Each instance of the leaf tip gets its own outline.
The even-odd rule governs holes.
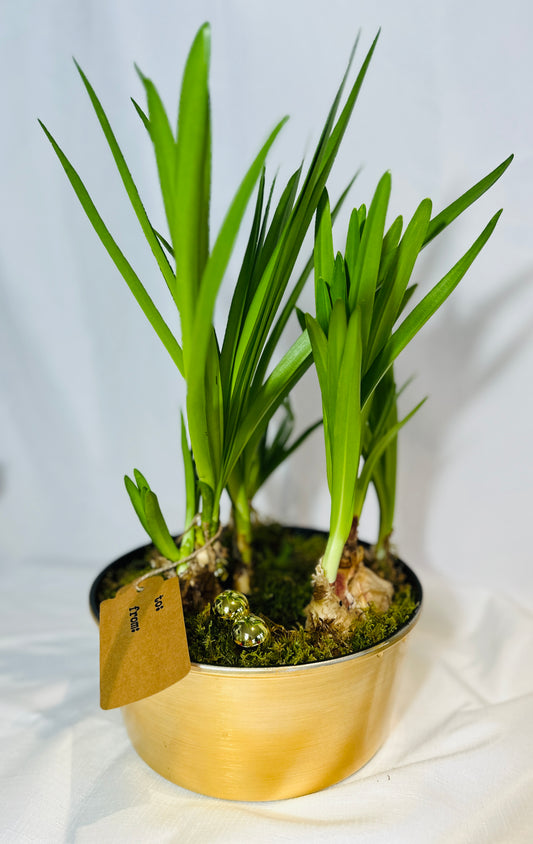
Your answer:
[[[205,39],[210,39],[211,35],[211,26],[209,21],[205,21],[200,27],[198,31],[198,35]]]
[[[147,81],[147,78],[138,65],[135,61],[134,66],[135,72],[136,72],[140,79],[143,84]]]

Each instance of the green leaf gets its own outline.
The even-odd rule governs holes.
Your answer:
[[[380,180],[377,187],[369,209],[357,257],[353,282],[350,287],[349,307],[351,312],[358,306],[361,311],[361,326],[363,349],[366,349],[371,328],[374,299],[378,277],[386,216],[391,188],[391,175],[387,171]]]
[[[348,291],[345,264],[342,254],[339,252],[336,257],[333,274],[333,281],[331,287],[331,297],[333,304],[337,299],[345,303],[348,299]]]
[[[350,218],[346,242],[345,257],[349,286],[349,292],[356,283],[356,266],[360,243],[360,228],[357,208],[353,208]]]
[[[284,305],[281,315],[274,324],[264,348],[256,373],[256,378],[258,382],[262,380],[270,363],[274,350],[277,346],[282,333],[290,317],[295,311],[301,328],[305,331],[305,318],[303,314],[296,306],[297,302],[312,268],[314,255],[312,253]],[[343,205],[352,186],[360,171],[358,170],[346,187],[334,206],[331,216],[334,223]]]
[[[379,510],[379,532],[376,546],[377,550],[384,550],[384,544],[393,531],[396,493],[397,471],[397,448],[398,438],[396,433],[385,447],[383,452],[375,464],[372,474],[372,482],[375,488],[378,500]],[[393,428],[398,423],[397,399],[407,384],[397,393],[392,365],[376,388],[372,402],[370,414],[371,424],[378,436]],[[371,444],[363,452],[365,460],[372,448]]]
[[[247,172],[233,200],[219,233],[202,277],[194,326],[194,366],[205,357],[205,349],[209,336],[209,329],[217,293],[229,261],[245,210],[255,185],[261,173],[267,155],[277,136],[287,119],[285,118],[276,126]]]
[[[399,242],[403,226],[403,217],[399,214],[395,219],[389,228],[383,239],[382,256],[386,256],[390,252],[395,250]]]
[[[317,320],[309,314],[305,314],[305,320],[311,344],[316,373],[318,378],[322,399],[325,450],[328,487],[331,491],[332,486],[331,467],[331,438],[330,433],[332,426],[328,401],[328,343],[326,335]]]
[[[511,155],[497,167],[456,200],[449,205],[435,217],[431,220],[424,243],[426,245],[452,222],[492,186],[503,174],[515,156]]]
[[[149,535],[149,531],[142,503],[141,494],[138,488],[129,476],[125,475],[124,480],[125,486],[135,511],[144,529]]]
[[[413,284],[406,289],[402,302],[399,309],[398,318],[403,312],[407,306],[418,286],[417,284]]]
[[[337,153],[355,105],[367,71],[380,35],[379,30],[364,60],[355,82],[349,94],[345,105],[333,130],[327,142],[323,157],[325,162],[322,171],[322,175],[328,176],[335,157]],[[353,56],[357,44],[357,40],[351,55]],[[342,85],[338,95],[340,96]]]
[[[334,253],[332,227],[332,222],[328,195],[325,188],[319,202],[316,214],[314,250],[314,263],[315,285],[318,285],[319,278],[325,281],[330,285],[332,284],[335,259]]]
[[[224,473],[224,483],[247,444],[255,433],[265,421],[271,417],[312,362],[311,346],[307,332],[304,332],[288,350],[250,402],[235,434],[228,446],[226,457]]]
[[[377,354],[384,346],[398,317],[408,283],[425,237],[431,214],[432,204],[429,199],[424,199],[419,205],[410,222],[398,247],[394,270],[391,278],[385,280],[376,301],[368,353],[365,359],[365,369],[372,362]]]
[[[280,198],[258,257],[253,289],[254,292],[270,260],[276,249],[286,227],[294,206],[299,182],[301,175],[302,168],[300,166],[291,177],[288,182]]]
[[[137,484],[139,490],[146,489],[151,489],[145,477],[139,470],[135,468],[134,471],[134,477]]]
[[[103,132],[109,146],[119,173],[137,218],[172,296],[177,303],[176,279],[149,220],[135,184],[105,112],[94,90],[82,69],[75,60],[76,66],[90,99]]]
[[[163,555],[169,560],[173,562],[180,560],[180,553],[169,531],[161,512],[157,496],[150,490],[144,490],[142,495],[146,519],[148,525],[149,533],[152,538],[154,544]]]
[[[150,134],[153,143],[163,202],[169,230],[172,234],[175,216],[175,192],[174,188],[176,164],[175,159],[175,141],[168,117],[158,92],[152,81],[142,74],[140,70],[136,68],[145,89],[149,114]],[[178,294],[181,303],[181,293],[178,286]]]
[[[154,233],[158,239],[161,244],[166,250],[171,257],[174,258],[174,251],[171,245],[161,233],[154,229],[153,228]]]
[[[150,138],[152,138],[149,118],[140,106],[132,96],[131,101],[147,132]]]
[[[221,472],[223,457],[224,425],[224,409],[220,368],[220,355],[215,333],[213,330],[206,360],[205,384],[206,406],[206,425],[211,455],[211,462],[215,469],[215,476]],[[213,485],[216,483],[213,477]]]
[[[326,400],[328,411],[328,422],[335,431],[335,417],[337,405],[339,401],[339,375],[345,349],[348,324],[347,319],[345,302],[337,300],[332,309],[328,335],[328,350],[327,389]]]
[[[364,376],[362,390],[362,398],[363,406],[367,402],[376,386],[395,359],[429,319],[434,314],[455,288],[463,277],[491,235],[502,212],[500,210],[493,217],[467,252],[415,307],[403,321],[374,361],[369,370]]]
[[[354,512],[354,492],[361,450],[361,427],[360,396],[362,353],[361,328],[361,313],[357,308],[351,315],[345,336],[343,355],[337,372],[328,371],[328,377],[335,377],[336,390],[334,395],[336,401],[334,425],[329,434],[331,441],[331,499],[330,536],[322,564],[329,582],[335,582],[343,546],[349,534]],[[332,320],[337,319],[336,326],[330,325],[329,351],[331,351],[331,338],[338,330],[342,335],[342,321],[337,302],[332,313]]]
[[[317,277],[315,284],[315,294],[317,318],[322,330],[327,331],[330,319],[332,304],[331,296],[328,286],[322,277]]]
[[[305,314],[305,321],[312,349],[313,358],[322,395],[327,397],[328,389],[328,344],[326,335],[324,331],[317,320],[309,314]]]
[[[360,515],[369,484],[371,480],[377,463],[389,444],[393,441],[400,429],[409,421],[425,402],[425,398],[403,419],[393,426],[376,442],[371,451],[366,457],[363,469],[360,476],[357,481],[354,503],[356,515]]]
[[[377,41],[377,36],[366,57],[347,98],[346,103],[336,123],[335,116],[348,74],[349,65],[327,119],[307,175],[294,208],[284,236],[272,256],[258,287],[248,314],[239,343],[236,361],[237,376],[235,390],[241,404],[256,367],[257,371],[254,381],[255,387],[262,382],[268,363],[262,355],[265,343],[312,217],[318,205],[354,107]]]
[[[179,552],[168,530],[160,509],[157,497],[151,490],[147,481],[139,470],[134,469],[134,475],[137,485],[126,475],[124,479],[126,488],[132,503],[141,523],[154,544],[162,554],[170,560],[175,561],[179,559]]]
[[[211,169],[211,126],[208,82],[210,53],[210,27],[206,23],[198,31],[189,53],[184,72],[180,96],[174,178],[175,212],[171,233],[172,242],[176,258],[176,277],[183,294],[182,328],[185,368],[188,374],[194,343],[194,321],[201,280],[207,263],[209,251],[209,212]]]
[[[403,225],[403,219],[400,215],[395,220],[387,232],[384,237],[378,277],[378,281],[376,299],[377,301],[379,291],[390,273],[392,273],[397,257],[397,249],[400,238]],[[373,319],[375,318],[373,313]]]
[[[181,413],[181,446],[184,468],[186,501],[185,522],[185,527],[191,524],[196,514],[198,503],[197,499],[196,478],[193,457],[189,446],[183,413]],[[194,526],[183,535],[180,547],[182,556],[186,556],[191,553],[194,548]]]
[[[323,423],[321,419],[310,426],[290,444],[289,443],[294,427],[294,417],[289,400],[285,399],[283,403],[284,415],[277,429],[273,440],[269,443],[270,423],[256,443],[255,438],[250,441],[245,452],[245,476],[247,480],[247,494],[248,500],[252,500],[258,490],[274,472],[293,452],[297,450],[313,431]]]
[[[181,415],[181,445],[184,467],[186,502],[185,525],[190,524],[196,514],[197,501],[196,478],[193,456],[188,443],[185,420],[182,412]]]
[[[298,323],[302,331],[305,331],[306,327],[306,316],[304,312],[299,308],[295,307],[296,316],[298,321]]]
[[[262,223],[265,182],[265,169],[263,168],[257,193],[255,209],[250,233],[241,268],[232,297],[222,347],[220,364],[225,403],[229,403],[229,389],[235,354],[243,320],[247,310],[249,296],[253,283],[252,278],[260,245]]]
[[[206,405],[205,370],[209,342],[212,335],[212,320],[216,296],[228,263],[249,198],[260,175],[265,159],[272,144],[285,122],[283,119],[271,134],[245,176],[236,194],[224,221],[206,266],[200,287],[193,330],[191,336],[194,340],[187,365],[187,403],[190,435],[200,480],[216,488],[212,462],[210,466],[209,452],[207,443],[208,435],[205,424],[207,410]]]
[[[85,212],[105,248],[129,287],[132,293],[180,372],[183,375],[183,360],[182,349],[163,319],[141,282],[115,241],[103,221],[77,172],[56,142],[44,124],[39,122],[59,159],[74,190]]]

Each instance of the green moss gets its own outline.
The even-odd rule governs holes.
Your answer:
[[[348,639],[330,632],[309,632],[304,629],[304,609],[310,600],[312,591],[310,576],[325,548],[325,538],[320,535],[306,536],[277,525],[259,526],[254,533],[254,578],[249,598],[251,611],[267,621],[271,630],[270,644],[249,650],[242,649],[232,641],[231,624],[212,615],[208,605],[201,613],[185,615],[190,655],[193,661],[208,664],[242,667],[265,667],[281,665],[296,665],[346,656],[379,643],[398,630],[410,617],[416,608],[411,588],[398,572],[389,572],[396,586],[392,604],[385,614],[370,608],[355,625]]]
[[[410,618],[416,607],[409,584],[398,588],[388,613],[380,613],[370,608],[356,624],[350,637],[346,639],[331,633],[318,632],[308,633],[301,624],[293,625],[292,629],[273,624],[271,619],[257,611],[252,601],[252,610],[269,622],[271,629],[271,639],[269,645],[249,650],[242,649],[233,642],[230,624],[212,615],[208,606],[199,614],[186,616],[187,634],[191,658],[194,662],[239,667],[262,667],[282,665],[295,665],[326,660],[349,655],[377,644],[391,635]]]
[[[383,614],[370,607],[356,623],[348,639],[330,632],[309,632],[304,629],[304,610],[311,598],[312,590],[310,576],[325,548],[326,539],[320,534],[311,535],[277,525],[259,525],[254,531],[253,554],[254,564],[252,589],[249,599],[251,611],[265,619],[270,626],[271,636],[269,644],[253,649],[242,649],[233,642],[230,623],[212,615],[209,604],[200,613],[185,613],[185,619],[190,656],[193,662],[238,667],[265,667],[281,665],[296,665],[346,656],[377,644],[396,632],[412,615],[417,606],[410,585],[406,583],[403,574],[388,563],[386,573],[395,585],[395,593],[389,610]],[[115,572],[115,577],[107,577],[102,584],[100,599],[112,597],[118,589],[150,569],[149,551]],[[367,563],[384,574],[383,563],[378,567],[369,554]],[[232,540],[228,535],[226,539],[229,548]]]

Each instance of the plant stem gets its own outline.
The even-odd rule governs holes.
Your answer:
[[[233,500],[233,513],[237,546],[242,562],[247,568],[251,568],[252,558],[252,550],[251,546],[252,538],[250,505],[244,484],[239,487],[236,497]]]
[[[205,540],[211,538],[214,534],[218,526],[218,513],[219,509],[218,502],[215,497],[211,488],[208,484],[200,482],[199,486],[201,495],[201,520],[202,530]]]
[[[330,532],[325,552],[322,561],[322,567],[327,578],[330,583],[334,583],[335,581],[339,565],[339,561],[342,555],[345,543],[342,535],[337,532]]]

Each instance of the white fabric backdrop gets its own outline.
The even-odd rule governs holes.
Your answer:
[[[533,11],[525,0],[437,4],[300,0],[183,2],[6,0],[0,8],[2,127],[0,134],[0,513],[3,578],[1,641],[5,691],[0,716],[6,735],[6,840],[147,840],[161,817],[161,840],[247,840],[247,829],[271,839],[352,840],[358,830],[363,840],[525,841],[525,823],[531,816],[532,675],[530,510],[533,341],[532,154]],[[464,252],[497,208],[505,211],[490,242],[450,301],[398,362],[400,376],[418,375],[409,392],[410,405],[429,392],[430,401],[402,433],[396,538],[401,554],[415,566],[431,589],[421,632],[415,636],[397,732],[369,768],[327,794],[267,808],[232,807],[177,792],[142,766],[129,749],[118,716],[97,710],[96,636],[84,607],[89,581],[108,560],[145,540],[122,487],[122,476],[136,465],[148,476],[173,527],[181,527],[183,507],[177,416],[184,393],[172,365],[93,233],[35,119],[41,116],[78,167],[107,222],[170,320],[171,312],[70,57],[76,55],[102,99],[150,210],[159,215],[156,179],[148,145],[128,96],[142,96],[133,61],[155,80],[168,104],[175,102],[184,58],[195,31],[206,18],[213,26],[212,92],[214,120],[213,232],[251,156],[280,116],[292,116],[270,159],[271,173],[284,161],[284,176],[313,146],[359,27],[366,48],[380,24],[383,32],[330,186],[337,195],[361,162],[365,167],[353,191],[353,205],[367,199],[384,169],[393,170],[392,212],[410,213],[425,194],[440,208],[514,151],[516,159],[499,184],[422,257],[417,279],[425,290]],[[294,523],[327,525],[328,502],[319,431],[290,465],[279,472],[260,499],[261,511]],[[312,376],[297,389],[295,406],[300,426],[318,413],[319,400]],[[363,532],[372,539],[376,513],[370,501]],[[312,310],[311,289],[302,304]]]

